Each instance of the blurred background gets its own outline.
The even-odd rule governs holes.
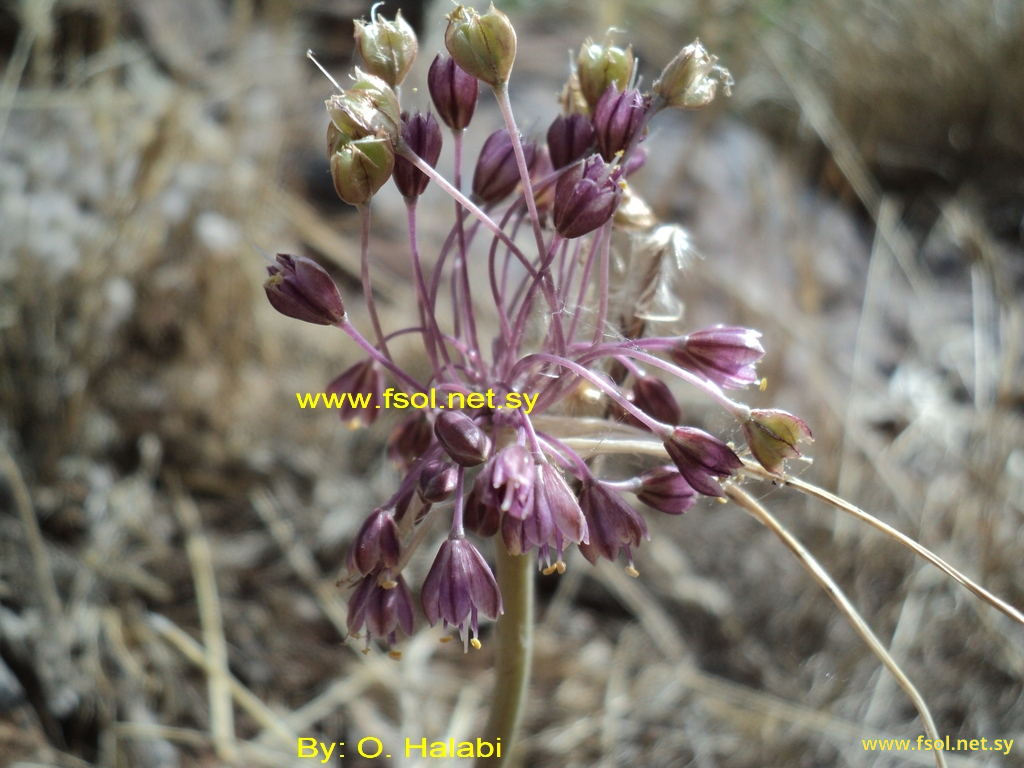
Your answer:
[[[304,57],[310,47],[341,82],[352,63],[352,22],[370,9],[354,0],[9,0],[0,4],[0,726],[0,766],[297,766],[295,736],[331,741],[473,738],[487,713],[493,644],[465,656],[422,621],[399,662],[345,641],[345,591],[334,586],[349,541],[366,514],[391,494],[398,475],[383,455],[390,421],[351,433],[330,412],[298,410],[293,393],[319,390],[357,356],[342,334],[279,317],[263,299],[264,251],[311,255],[331,270],[359,327],[358,215],[335,197],[323,149],[329,83]],[[842,495],[919,540],[1014,605],[1024,607],[1024,9],[1017,0],[604,0],[501,3],[516,25],[520,46],[511,86],[521,130],[542,139],[574,51],[586,36],[633,44],[645,82],[697,35],[737,78],[733,95],[700,112],[659,117],[647,145],[653,159],[633,183],[660,219],[686,225],[698,252],[680,282],[684,330],[720,322],[762,329],[768,390],[742,395],[751,405],[785,407],[806,419],[817,440],[793,471]],[[519,753],[524,766],[879,766],[932,763],[929,753],[866,753],[861,739],[923,734],[912,705],[787,550],[739,509],[706,501],[680,519],[648,517],[653,539],[637,552],[638,579],[573,558],[565,575],[540,578],[535,670]],[[1010,755],[950,753],[950,766],[1024,766],[1024,633],[1011,622],[887,540],[786,489],[748,484],[834,574],[932,706],[941,736],[1016,740]],[[401,199],[389,186],[374,202],[373,254],[384,323],[395,328],[409,312],[411,292]],[[425,68],[440,49],[447,3],[388,2],[420,30],[420,59],[406,86],[405,102],[426,109]],[[692,422],[742,442],[723,417],[681,389]],[[425,252],[445,234],[451,204],[433,190],[425,200],[442,214],[424,218]],[[469,139],[469,159],[499,120],[491,95],[484,95]],[[346,756],[343,765],[407,765],[396,745],[393,761]],[[433,547],[409,565],[419,584]],[[396,350],[415,369],[415,348]]]

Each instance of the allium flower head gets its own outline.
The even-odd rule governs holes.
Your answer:
[[[684,478],[694,490],[705,495],[718,497],[725,494],[716,478],[730,477],[733,473],[742,467],[742,462],[730,448],[721,441],[700,429],[679,426],[675,428],[665,443],[666,450]]]
[[[325,270],[312,260],[304,257],[278,253],[276,265],[267,266],[269,277],[263,287],[272,306],[279,312],[290,317],[311,323],[323,325],[333,325],[345,318],[345,310],[337,287]]]
[[[478,550],[466,538],[448,538],[441,546],[424,581],[421,594],[421,600],[424,612],[431,627],[441,619],[446,627],[450,625],[457,627],[463,639],[478,647],[478,615],[494,620],[503,612],[500,592],[490,568]]]

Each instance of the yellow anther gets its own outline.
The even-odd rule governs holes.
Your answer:
[[[388,655],[392,659],[396,661],[402,659],[402,652],[397,650],[391,650]]]
[[[721,504],[727,504],[728,502],[727,498],[721,497],[716,497],[718,502]]]
[[[559,561],[555,563],[555,567],[560,575],[564,573],[566,569],[566,565],[563,561]]]
[[[389,579],[381,583],[381,587],[386,590],[394,589],[398,586],[396,582]]]
[[[558,564],[556,563],[542,570],[543,575],[547,576],[553,574],[558,568]]]
[[[639,575],[639,572],[631,565],[626,568],[625,570],[628,575],[636,579]]]
[[[759,383],[759,388],[762,392],[766,390],[768,385],[768,381],[767,377],[763,377]]]
[[[370,653],[370,649],[368,647],[363,649],[360,651],[364,654],[362,655],[367,655]]]
[[[470,639],[470,643],[473,647],[475,649],[479,650],[482,646],[481,642],[476,638]]]
[[[447,635],[440,637],[440,641],[442,644],[450,642],[452,640],[452,636],[448,635]]]

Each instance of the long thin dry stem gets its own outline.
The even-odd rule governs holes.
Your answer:
[[[914,704],[922,720],[926,735],[933,740],[939,739],[936,726],[926,703],[914,685],[895,661],[856,608],[828,573],[805,547],[772,515],[752,497],[735,484],[726,488],[726,496],[773,532],[791,551],[801,564],[826,592],[875,655],[889,671]],[[946,763],[941,750],[935,750],[935,760],[938,768],[946,768]]]

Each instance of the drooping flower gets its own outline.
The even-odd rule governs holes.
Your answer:
[[[594,155],[570,167],[562,173],[556,185],[553,209],[553,222],[558,233],[567,239],[577,238],[594,231],[607,222],[614,213],[622,197],[622,189],[618,182],[618,174],[598,156]]]
[[[447,58],[438,53],[428,70],[428,89],[437,112],[448,127],[453,130],[460,131],[466,128],[471,122],[478,99],[479,84],[477,79],[459,67],[454,58]]]
[[[366,359],[350,367],[329,383],[325,389],[325,394],[336,396],[338,405],[337,411],[342,421],[351,427],[371,425],[380,414],[383,393],[386,381],[383,373],[377,363],[371,359]]]
[[[692,508],[696,500],[696,493],[675,466],[664,466],[648,470],[639,477],[640,487],[635,494],[641,502],[663,513],[674,515],[682,514]]]
[[[610,85],[601,97],[594,110],[593,122],[598,150],[603,158],[608,162],[612,162],[618,152],[626,150],[632,142],[637,131],[643,123],[649,105],[646,98],[636,89],[619,90],[614,85]]]
[[[401,554],[400,535],[391,510],[382,508],[374,511],[364,522],[354,539],[348,556],[347,567],[350,574],[368,575],[381,567],[392,568],[397,565]]]
[[[535,463],[531,454],[524,446],[513,444],[503,449],[490,459],[478,477],[481,489],[480,501],[520,519],[525,517],[533,503],[534,483],[536,476]]]
[[[421,471],[417,486],[418,492],[423,501],[430,504],[442,502],[451,496],[455,491],[458,472],[454,464],[440,459],[435,459],[427,462]]]
[[[436,167],[442,148],[442,136],[440,128],[432,114],[425,114],[418,112],[411,116],[406,112],[402,112],[402,138],[410,149],[432,167]],[[414,198],[423,194],[429,182],[428,177],[404,157],[396,156],[394,162],[394,170],[393,175],[396,186],[405,198]]]
[[[500,129],[489,136],[482,147],[473,176],[472,189],[475,196],[486,203],[495,203],[509,195],[521,181],[511,136],[506,129]],[[523,143],[523,151],[528,169],[533,164],[537,146],[531,142]]]
[[[710,328],[699,330],[680,338],[669,351],[671,358],[680,366],[705,377],[725,388],[740,389],[758,381],[755,366],[765,352],[759,340],[761,335],[758,331],[747,328],[719,325]]]
[[[455,537],[448,539],[442,544],[424,581],[421,594],[422,607],[431,627],[441,619],[446,627],[450,625],[457,627],[464,641],[479,647],[478,615],[494,620],[503,612],[501,594],[490,568],[478,550],[466,538]]]
[[[579,551],[594,565],[600,556],[614,562],[620,549],[625,549],[629,564],[628,572],[634,575],[631,547],[639,546],[641,539],[649,539],[647,527],[642,517],[616,493],[608,489],[595,479],[584,482],[579,501],[587,522],[590,541],[579,543]]]
[[[434,431],[439,442],[449,456],[459,465],[465,467],[477,466],[486,460],[491,448],[491,440],[474,420],[461,411],[448,410],[440,413],[435,422]]]
[[[380,574],[375,572],[365,576],[359,583],[349,599],[347,625],[349,633],[353,636],[358,636],[364,625],[367,633],[366,640],[367,651],[373,637],[387,641],[393,657],[398,658],[401,654],[394,650],[398,628],[407,636],[411,636],[414,626],[414,618],[411,594],[403,577],[399,575],[385,587],[378,582]]]
[[[594,130],[590,119],[585,115],[576,113],[565,116],[560,115],[553,121],[547,132],[547,143],[553,168],[558,170],[567,166],[584,157],[594,142]]]
[[[717,478],[729,477],[742,466],[742,462],[727,445],[708,433],[696,428],[677,426],[665,443],[666,450],[684,478],[694,490],[705,495],[719,497],[725,494]]]
[[[264,284],[265,291],[272,306],[279,312],[287,316],[307,322],[322,325],[333,325],[345,318],[345,311],[337,286],[324,269],[311,259],[285,254],[277,254],[277,264],[266,267],[270,276]]]

